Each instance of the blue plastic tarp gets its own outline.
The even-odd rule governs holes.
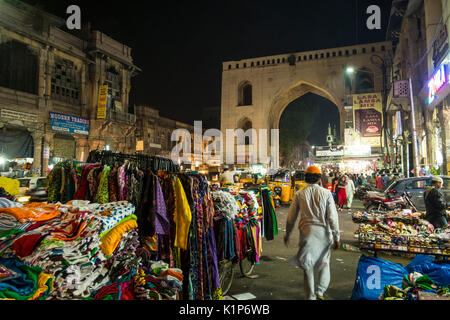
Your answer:
[[[441,286],[446,286],[450,285],[450,264],[448,261],[436,262],[434,256],[422,255],[418,255],[412,262],[405,267],[409,273],[417,272],[428,275],[429,278],[434,281],[436,285]]]
[[[358,265],[356,278],[351,298],[353,300],[359,300],[363,299],[370,300],[377,300],[383,292],[384,287],[387,285],[393,285],[401,288],[404,275],[408,274],[407,269],[400,264],[378,258],[361,255]]]
[[[425,274],[439,286],[446,286],[450,285],[450,264],[448,261],[436,262],[434,256],[430,255],[417,255],[408,265],[404,267],[400,264],[378,258],[362,255],[359,260],[356,278],[351,299],[358,300],[362,299],[375,300],[382,294],[384,286],[391,285],[402,288],[402,283],[405,275],[415,272]]]

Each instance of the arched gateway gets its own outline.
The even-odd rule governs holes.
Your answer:
[[[286,54],[223,62],[221,112],[221,130],[223,134],[228,129],[241,128],[243,119],[252,123],[252,128],[259,132],[259,129],[267,129],[268,135],[268,145],[270,145],[270,129],[278,129],[281,116],[285,108],[293,101],[308,93],[313,93],[329,100],[338,108],[340,119],[340,135],[343,139],[347,121],[352,120],[352,94],[382,92],[383,78],[380,62],[381,58],[387,61],[391,53],[391,42],[381,42],[361,45]],[[278,145],[267,149],[267,154],[278,165]],[[243,83],[247,86],[251,86],[251,97],[243,98]],[[224,154],[236,153],[236,141],[234,150],[228,150],[224,142]],[[349,67],[353,68],[354,73],[346,76]],[[251,139],[257,143],[260,139]],[[248,104],[242,102],[252,101]]]

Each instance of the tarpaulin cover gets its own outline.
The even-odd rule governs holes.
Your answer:
[[[417,272],[428,275],[429,278],[434,281],[436,285],[441,286],[446,286],[450,285],[450,261],[435,262],[435,257],[427,255],[417,255],[413,261],[404,268],[410,273]]]
[[[401,288],[404,275],[408,274],[408,270],[400,264],[373,257],[362,255],[360,258],[358,265],[356,278],[351,299],[356,300],[364,299],[371,300],[377,300],[382,293],[385,285],[393,285]]]
[[[28,131],[24,130],[8,128],[4,131],[1,131],[0,138],[0,153],[2,153],[6,159],[27,158],[33,158],[34,147],[32,135]]]

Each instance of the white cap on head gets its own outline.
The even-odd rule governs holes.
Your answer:
[[[433,176],[432,178],[432,182],[439,182],[443,183],[443,179],[442,178],[437,176]]]

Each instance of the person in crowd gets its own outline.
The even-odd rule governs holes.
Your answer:
[[[347,201],[347,208],[351,210],[353,198],[356,188],[354,183],[352,179],[347,179],[346,191]]]
[[[358,177],[358,184],[359,186],[363,186],[364,174],[365,173],[361,173]]]
[[[338,203],[338,210],[341,211],[346,204],[347,206],[347,197],[346,188],[348,183],[346,177],[347,176],[342,176],[337,182],[336,187],[338,200],[337,205]]]
[[[234,182],[234,175],[232,171],[230,171],[228,166],[225,166],[223,171],[220,177],[220,182],[225,183],[233,184]]]
[[[381,174],[378,174],[375,179],[375,188],[377,189],[381,189],[379,190],[383,189],[383,185],[382,178]]]
[[[353,178],[355,188],[358,188],[360,186],[359,179],[360,174],[359,176],[359,174],[355,174],[354,176],[354,180]]]
[[[436,176],[432,178],[432,185],[425,190],[424,197],[426,209],[426,214],[425,219],[429,221],[436,228],[445,228],[449,225],[446,216],[446,210],[450,204],[445,201],[444,196],[441,190],[442,189],[443,179]]]
[[[307,186],[301,190],[297,191],[289,209],[286,225],[286,234],[284,238],[284,242],[287,247],[290,236],[299,215],[300,215],[298,227],[300,232],[299,243],[299,249],[296,255],[291,261],[293,265],[302,268],[304,273],[305,290],[306,298],[310,300],[324,300],[324,295],[330,283],[330,264],[331,248],[338,249],[340,245],[340,237],[338,216],[334,202],[330,191],[318,185],[321,175],[320,169],[314,166],[310,166],[306,170],[305,178]],[[315,291],[315,280],[314,275],[316,271],[318,274],[318,285]]]
[[[332,188],[333,198],[336,204],[337,204],[338,200],[337,193],[337,184],[339,180],[339,175],[336,171],[334,174],[334,178],[332,180]]]
[[[384,189],[387,185],[389,178],[388,174],[384,173],[382,177],[382,183]]]

